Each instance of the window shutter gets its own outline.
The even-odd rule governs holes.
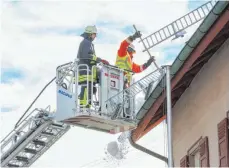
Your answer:
[[[180,167],[189,167],[188,162],[188,156],[187,155],[183,157],[180,161]]]
[[[218,126],[218,140],[219,156],[219,167],[229,167],[229,148],[228,135],[229,137],[228,128],[228,119],[226,118],[220,122],[217,126]]]
[[[210,166],[209,161],[209,153],[208,138],[206,137],[202,139],[199,143],[200,159],[200,166],[203,167],[208,167]]]

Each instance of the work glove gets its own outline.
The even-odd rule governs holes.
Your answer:
[[[148,68],[152,63],[154,60],[155,62],[155,57],[154,56],[150,57],[150,59],[144,64],[143,65],[144,69]]]
[[[139,38],[143,35],[140,33],[142,32],[139,31],[135,32],[135,34],[133,36],[134,39]]]
[[[108,61],[104,60],[101,60],[101,62],[103,62],[105,64],[110,65]]]
[[[138,32],[134,32],[136,33],[134,34],[128,38],[132,41],[133,41],[137,38],[140,38],[142,35],[140,31],[136,31]]]

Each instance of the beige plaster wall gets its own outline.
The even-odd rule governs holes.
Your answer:
[[[190,86],[184,93],[173,108],[173,138],[174,160],[175,166],[180,166],[180,159],[185,155],[192,144],[202,136],[208,136],[209,140],[210,160],[210,166],[218,166],[218,154],[217,125],[222,119],[226,117],[226,113],[229,109],[229,40],[227,40],[202,69],[193,80]]]

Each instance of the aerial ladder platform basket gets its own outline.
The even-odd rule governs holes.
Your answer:
[[[131,80],[129,88],[124,88],[126,78],[124,74],[125,70],[120,69],[114,66],[106,65],[100,63],[92,67],[90,71],[88,65],[81,64],[79,65],[77,59],[74,63],[58,68],[57,69],[57,110],[55,114],[55,120],[68,124],[101,131],[105,132],[112,133],[112,134],[134,129],[136,128],[137,124],[134,111],[135,111],[135,95],[147,88],[150,83],[155,83],[159,79],[160,73],[156,70],[140,80],[134,83]],[[87,97],[91,97],[91,107],[80,105],[78,97],[79,95],[80,87],[85,86],[87,90],[91,89],[91,92],[87,92],[87,93]],[[85,85],[79,84],[79,75],[78,75],[81,70],[86,70],[88,73],[88,81]],[[99,71],[99,83],[93,87],[93,84],[89,78],[89,74],[93,74],[93,71]],[[98,90],[96,94],[92,94],[96,91],[94,90]],[[89,101],[87,98],[87,105]],[[88,95],[90,93],[92,95]]]

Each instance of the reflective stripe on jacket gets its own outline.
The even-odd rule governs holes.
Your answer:
[[[139,65],[133,62],[131,57],[127,51],[128,45],[129,47],[130,42],[127,41],[129,40],[124,40],[121,44],[119,49],[118,52],[116,59],[116,61],[115,65],[121,69],[129,70],[134,72],[135,73],[139,73],[143,71],[144,70],[143,65]],[[131,73],[126,73],[126,75],[129,81],[130,81],[131,77]]]
[[[128,54],[127,49],[130,43],[129,44],[128,40],[124,40],[121,44],[119,49],[118,52],[116,59],[116,61],[115,65],[119,67],[120,68],[133,71],[135,73],[139,73],[143,71],[144,70],[143,65],[139,65],[133,62],[131,56]],[[123,62],[126,61],[125,63]]]

